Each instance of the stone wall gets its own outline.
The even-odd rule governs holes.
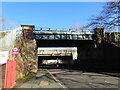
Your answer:
[[[32,36],[28,34],[30,33],[26,31],[28,30],[26,30],[24,31],[23,29],[22,36],[22,37],[16,40],[15,47],[19,49],[17,50],[21,50],[20,51],[19,55],[17,55],[13,57],[10,58],[15,58],[17,61],[17,69],[16,67],[17,72],[16,70],[17,76],[16,74],[17,79],[21,78],[29,74],[30,73],[34,72],[35,74],[37,71],[37,51],[36,46],[37,48],[36,44],[36,40],[30,37]],[[32,29],[29,30],[30,31]]]
[[[98,33],[100,35],[94,35],[95,37],[93,42],[89,42],[89,43],[81,47],[78,47],[78,61],[77,59],[75,63],[78,69],[80,69],[88,71],[103,72],[119,72],[119,62],[118,62],[120,59],[119,52],[120,54],[120,47],[117,46],[104,40],[104,38],[99,38],[102,37],[103,34],[100,34],[98,31],[96,34]]]
[[[24,42],[21,38],[21,40],[16,40],[16,46],[20,51],[19,55],[17,55],[13,57],[10,58],[15,58],[17,61],[17,70],[16,68],[17,72],[17,79],[19,78],[23,78],[22,77],[27,75],[31,72],[36,72],[37,70],[37,63],[36,65],[37,61],[37,54],[36,45],[36,41],[34,39],[28,40],[24,40]]]

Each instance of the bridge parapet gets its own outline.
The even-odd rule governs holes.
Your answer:
[[[94,34],[90,31],[85,30],[87,31],[81,31],[69,29],[62,28],[64,29],[49,28],[45,28],[47,29],[40,28],[37,30],[35,30],[35,26],[33,25],[21,25],[23,30],[23,37],[24,37],[28,39],[32,39],[47,40],[92,40],[92,34]]]
[[[35,26],[33,25],[21,25],[22,29],[23,37],[25,39],[33,39],[34,38],[34,34],[33,31],[35,28]]]
[[[78,33],[81,34],[93,34],[93,32],[87,29],[86,30],[82,30],[71,28],[37,28],[39,27],[35,28],[34,33],[38,33],[36,34],[41,33],[55,33],[64,34],[62,33],[67,34],[69,33],[70,34]]]
[[[97,43],[101,44],[102,41],[106,41],[107,42],[115,45],[119,47],[120,47],[120,43],[119,45],[120,41],[120,32],[104,32],[104,28],[95,28],[94,31],[93,38],[96,42]]]

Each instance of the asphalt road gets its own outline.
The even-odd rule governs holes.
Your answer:
[[[91,72],[82,72],[78,70],[77,72],[77,70],[61,69],[46,69],[43,71],[38,71],[37,75],[34,77],[30,79],[29,80],[18,87],[16,88],[63,88],[63,90],[66,88],[68,89],[68,90],[72,88],[72,89],[75,88],[91,88],[90,90],[93,88],[108,88],[110,88],[106,90],[109,90],[111,88],[118,88],[118,82],[119,78],[117,77],[110,76],[102,74]],[[98,89],[94,89],[96,90]]]
[[[119,84],[118,86],[119,82],[118,84],[119,78],[117,77],[115,77],[102,74],[91,72],[84,72],[84,73],[80,71],[75,70],[59,69],[49,69],[49,72],[53,74],[60,82],[68,88],[118,88]]]

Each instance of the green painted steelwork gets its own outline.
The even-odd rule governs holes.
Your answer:
[[[35,34],[35,39],[44,40],[92,40],[92,35],[90,34]]]

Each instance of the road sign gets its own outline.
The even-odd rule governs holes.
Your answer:
[[[19,50],[16,48],[13,49],[11,54],[14,55],[18,55],[19,54]]]
[[[9,57],[9,51],[0,51],[0,65],[3,64],[5,64],[7,61]]]
[[[14,48],[13,51],[15,51],[15,52],[19,50],[16,48]]]

